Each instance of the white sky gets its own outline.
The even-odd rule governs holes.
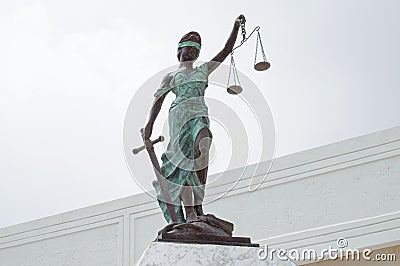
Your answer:
[[[131,177],[125,164],[122,143],[123,122],[128,105],[136,89],[155,73],[176,63],[176,45],[182,35],[192,29],[201,33],[203,45],[199,60],[210,60],[223,46],[237,16],[242,13],[247,17],[247,31],[260,24],[264,47],[272,66],[267,72],[257,73],[252,68],[255,39],[237,53],[236,64],[240,71],[245,73],[262,89],[272,111],[276,128],[278,156],[292,153],[376,131],[400,125],[400,76],[397,64],[400,60],[400,19],[398,15],[400,2],[396,0],[332,0],[228,1],[103,1],[70,0],[66,1],[22,1],[2,0],[0,4],[0,174],[1,180],[0,227],[6,226],[131,195],[140,192]]]

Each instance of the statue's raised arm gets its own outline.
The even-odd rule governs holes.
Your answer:
[[[209,74],[217,68],[227,57],[230,53],[231,53],[236,41],[238,33],[241,23],[245,23],[245,19],[244,15],[241,15],[235,20],[233,28],[229,37],[223,49],[209,62],[208,63],[208,72]]]

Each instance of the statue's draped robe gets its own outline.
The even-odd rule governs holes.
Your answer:
[[[178,222],[185,222],[181,203],[184,184],[190,184],[194,197],[198,205],[203,200],[205,187],[200,181],[196,173],[195,150],[195,141],[197,136],[201,129],[205,128],[209,129],[208,109],[204,100],[204,92],[208,85],[208,71],[207,62],[195,68],[190,74],[180,71],[175,72],[168,86],[158,89],[154,95],[157,98],[171,91],[177,96],[170,106],[168,119],[170,140],[166,150],[162,155],[161,160],[162,160],[161,173],[167,179],[166,186],[171,196],[171,200],[177,213],[178,218]],[[167,207],[163,199],[158,181],[152,181],[158,197],[158,201],[167,222],[171,222],[171,218],[168,212]]]

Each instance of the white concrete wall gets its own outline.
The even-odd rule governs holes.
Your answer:
[[[208,197],[230,189],[226,196],[219,200],[205,206],[206,212],[214,213],[219,217],[235,222],[235,236],[250,236],[255,243],[267,244],[272,248],[314,248],[318,250],[334,244],[338,237],[346,237],[351,248],[378,248],[399,245],[400,238],[400,127],[387,130],[297,153],[276,159],[267,179],[259,189],[252,193],[246,189],[250,177],[260,178],[266,171],[266,165],[262,165],[253,176],[251,167],[247,168],[241,180],[236,184],[236,179],[242,169],[230,170],[224,179],[217,181],[207,188]],[[155,238],[157,230],[163,226],[164,222],[156,202],[145,193],[5,228],[0,229],[0,266],[29,265],[98,265],[133,265],[150,241]]]

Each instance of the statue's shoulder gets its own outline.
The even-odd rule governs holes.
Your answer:
[[[165,74],[163,78],[161,86],[163,87],[167,87],[170,83],[175,73],[174,72],[170,72],[166,74]]]

